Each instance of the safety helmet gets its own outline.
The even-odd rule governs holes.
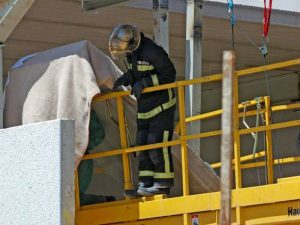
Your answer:
[[[131,25],[123,24],[115,27],[110,35],[109,40],[109,50],[114,60],[118,59],[119,56],[127,53],[131,53],[136,50],[139,46],[141,40],[141,36],[139,31],[137,27]]]

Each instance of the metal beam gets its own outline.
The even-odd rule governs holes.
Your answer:
[[[169,9],[168,0],[153,0],[153,15],[154,21],[153,36],[153,40],[162,46],[167,53],[169,53]]]
[[[9,1],[8,6],[6,10],[2,12],[0,20],[0,42],[4,43],[24,16],[31,7],[35,0],[15,0],[13,1]]]
[[[122,3],[130,0],[105,0],[107,1],[99,0],[83,0],[81,1],[82,5],[82,9],[85,11],[94,10],[98,8],[101,8],[113,5]]]

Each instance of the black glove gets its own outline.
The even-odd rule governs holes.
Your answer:
[[[132,94],[138,99],[140,99],[142,92],[145,87],[143,83],[144,82],[136,82],[133,86],[131,91],[131,95]]]
[[[126,86],[130,85],[134,83],[134,77],[131,69],[128,70],[128,71],[121,76],[115,81],[113,89],[115,89],[119,86],[122,85]]]

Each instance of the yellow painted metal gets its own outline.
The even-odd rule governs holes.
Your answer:
[[[184,136],[181,137],[185,140],[191,140],[201,138],[211,137],[214,136],[218,136],[222,134],[221,130],[217,130],[215,131],[205,132],[203,133],[195,134]]]
[[[192,122],[200,120],[208,119],[213,118],[222,114],[222,110],[220,109],[221,110],[216,110],[211,112],[205,113],[198,115],[186,118],[186,122]],[[271,111],[274,112],[286,110],[299,109],[300,107],[300,103],[293,103],[295,104],[284,105],[280,105],[271,107]],[[257,110],[253,110],[251,111],[247,111],[246,113],[246,117],[251,116],[255,116],[257,112]],[[180,125],[178,122],[175,129],[175,130],[178,134],[180,129]],[[255,102],[253,105],[251,101],[256,102],[255,100],[251,100],[249,105],[247,106],[255,105]],[[241,112],[240,114],[239,112],[239,117],[241,117],[243,116],[243,112]],[[240,109],[244,106],[241,104],[239,104],[239,109]],[[265,109],[261,109],[261,113],[265,113]]]
[[[121,146],[123,150],[122,156],[123,162],[124,183],[125,189],[131,189],[132,187],[132,183],[130,169],[130,164],[128,155],[126,151],[124,151],[128,146],[127,141],[127,137],[126,133],[124,111],[122,97],[120,96],[117,97],[118,114],[119,128],[120,132]]]
[[[185,119],[184,94],[184,86],[222,80],[222,74],[215,75],[177,82],[169,84],[146,88],[143,92],[148,92],[178,87],[179,111],[180,121],[175,131],[181,131],[180,139],[173,141],[151,145],[128,148],[127,143],[124,119],[122,96],[129,95],[129,91],[125,92],[116,92],[95,97],[93,101],[101,101],[111,98],[117,98],[119,120],[120,124],[121,149],[92,154],[84,157],[86,159],[105,157],[122,154],[125,180],[125,188],[132,188],[128,155],[128,153],[181,144],[183,187],[183,196],[169,199],[164,199],[161,195],[153,198],[143,198],[136,200],[127,200],[81,207],[78,204],[80,200],[76,200],[76,225],[83,225],[110,224],[119,223],[131,225],[174,224],[191,224],[191,214],[197,213],[200,217],[201,224],[217,224],[220,197],[220,193],[211,193],[199,195],[189,195],[187,148],[187,141],[195,139],[221,135],[221,130],[189,135],[186,134],[186,122],[212,118],[222,114],[222,109]],[[273,164],[299,162],[300,157],[292,157],[272,160],[271,130],[278,129],[300,125],[300,120],[273,124],[268,121],[266,125],[248,129],[239,130],[239,118],[243,115],[238,111],[244,106],[238,102],[238,77],[246,76],[251,74],[300,64],[300,59],[288,61],[239,71],[235,72],[234,87],[234,162],[236,188],[233,192],[232,204],[234,213],[233,224],[273,224],[285,221],[300,224],[300,216],[291,218],[286,216],[286,209],[280,208],[289,204],[299,208],[300,200],[300,179],[281,181],[277,184],[248,188],[242,188],[241,175],[241,169],[257,167],[268,165],[269,184],[273,182]],[[241,156],[240,147],[240,136],[254,132],[258,132],[266,130],[268,160],[260,162],[241,164],[252,159],[252,155]],[[300,108],[300,103],[271,107],[272,112]],[[261,110],[270,119],[270,109],[269,105],[270,99],[265,97],[266,109]],[[264,156],[264,152],[255,153],[255,159]],[[247,116],[255,115],[257,111],[248,111]],[[250,101],[243,104],[255,105],[257,101]],[[266,208],[266,214],[260,208]],[[215,168],[221,164],[214,164]],[[288,193],[282,190],[289,190]]]
[[[277,159],[273,160],[273,164],[275,165],[282,164],[291,163],[300,162],[300,157],[287,157],[289,158],[285,158]],[[257,167],[261,167],[266,165],[265,162],[256,162],[254,163],[242,164],[241,168],[244,169],[252,168]]]
[[[212,218],[216,217],[216,212],[220,206],[220,192],[210,193],[177,197],[164,199],[136,201],[122,201],[122,204],[109,205],[103,207],[81,210],[77,213],[76,222],[77,225],[87,225],[110,224],[121,222],[144,220],[158,218],[162,218],[168,216],[175,216],[193,213],[199,213],[200,224],[209,224],[213,223]],[[241,224],[250,224],[246,221],[258,220],[263,221],[265,216],[274,222],[282,221],[283,217],[287,219],[288,207],[292,207],[299,208],[300,200],[300,179],[289,182],[285,182],[274,184],[248,188],[235,189],[232,193],[232,206],[234,210],[238,207],[241,207]],[[205,218],[201,217],[202,213],[211,213],[211,216],[207,216],[211,220],[206,222]],[[298,222],[300,222],[300,216],[296,217]]]
[[[78,170],[75,170],[75,177],[74,175],[75,179],[75,210],[79,210],[80,208],[80,200],[79,187],[78,174]]]
[[[288,157],[286,158],[278,159],[274,160],[274,164],[278,165],[277,164],[291,163],[296,162],[300,162],[300,157]]]
[[[241,158],[241,162],[243,162],[255,159],[256,158],[260,158],[265,156],[265,152],[264,150],[259,152],[258,152],[254,154],[254,157],[253,154],[246,155],[241,157],[240,160]]]
[[[161,147],[180,145],[182,141],[178,140],[173,140],[175,141],[171,141],[160,143],[148,145],[139,146],[133,147],[129,147],[125,149],[123,149],[111,150],[97,153],[86,155],[83,158],[83,160],[100,158],[105,157],[113,156],[122,154],[123,152],[128,153],[153,149],[158,148],[163,148]]]
[[[264,157],[265,155],[265,151],[262,151],[255,153],[253,157],[253,154],[251,154],[240,157],[240,162],[243,162],[251,160],[258,158]],[[221,162],[219,162],[217,163],[211,164],[212,169],[213,168],[217,168],[221,167]],[[232,160],[232,164],[234,164],[234,160]]]
[[[240,136],[238,132],[239,132],[239,106],[238,108],[239,103],[238,84],[238,82],[237,73],[234,73],[233,80],[233,128],[234,154],[234,158],[235,178],[235,182],[236,188],[241,188],[242,186],[241,174],[240,155]]]
[[[256,73],[258,73],[273,70],[280,69],[293,66],[298,65],[300,64],[300,58],[296,59],[281,62],[267,65],[251,68],[238,71],[237,72],[239,77],[241,76],[250,75]]]
[[[222,110],[217,110],[210,112],[201,114],[199,115],[194,116],[186,118],[186,122],[192,122],[194,121],[206,119],[213,118],[222,114]]]
[[[174,83],[156,86],[147,88],[143,90],[143,93],[167,89],[169,88],[173,88],[181,86],[185,86],[195,84],[206,83],[216,81],[220,81],[222,78],[222,73],[208,76],[202,76],[196,79],[179,81]],[[266,71],[279,69],[288,67],[298,65],[300,64],[300,58],[292,60],[271,64],[263,66],[256,67],[248,69],[241,70],[236,72],[236,73],[238,77],[243,76],[249,75]],[[108,99],[113,98],[120,96],[125,96],[130,94],[130,91],[123,91],[121,92],[113,92],[108,94],[95,96],[93,100],[94,102],[101,101]]]
[[[182,169],[183,196],[185,196],[189,195],[189,182],[188,173],[187,146],[187,142],[185,138],[184,137],[186,134],[185,112],[184,88],[183,86],[179,86],[178,89],[179,109],[180,124],[181,134],[181,149]]]
[[[292,104],[286,105],[273,106],[271,109],[272,112],[287,110],[295,109],[299,109],[300,107],[300,103],[296,103]]]
[[[235,218],[236,223],[234,224],[241,224],[242,222],[242,208],[239,206],[237,206],[235,212],[236,220]]]
[[[281,202],[270,204],[269,206],[268,204],[259,206],[252,206],[244,208],[243,209],[243,219],[242,224],[257,225],[261,224],[268,225],[275,224],[279,224],[283,225],[284,224],[288,225],[287,224],[291,225],[292,224],[297,225],[295,224],[300,224],[300,216],[292,216],[288,214],[288,209],[291,208],[299,208],[299,200],[295,201]]]
[[[268,184],[272,184],[273,182],[273,156],[272,137],[272,131],[270,130],[266,130],[265,134],[266,142],[266,148],[267,154],[266,152],[267,158],[267,176]],[[266,110],[264,116],[265,114],[265,122],[268,127],[271,123],[271,112],[270,97],[268,96],[263,98],[265,99],[265,108]]]
[[[205,113],[191,117],[186,118],[186,122],[192,122],[200,120],[213,118],[222,114],[222,110],[220,109],[221,110],[216,110],[211,112]],[[295,103],[293,104],[285,105],[273,106],[271,109],[272,112],[287,110],[296,109],[300,108],[300,103]],[[251,110],[253,111],[248,111],[246,112],[246,116],[255,116],[257,112],[257,110]],[[247,103],[247,106],[253,106],[258,101],[252,100]],[[179,128],[180,124],[178,123],[175,129],[179,131]],[[239,108],[240,110],[243,106],[243,104],[239,104]],[[241,117],[243,116],[243,112],[241,112],[240,114],[239,112],[239,117]],[[262,109],[261,112],[264,113],[265,113],[265,109]],[[264,101],[259,101],[262,102]]]
[[[300,176],[296,176],[292,177],[288,177],[282,178],[277,179],[278,184],[279,183],[286,182],[299,182],[300,180]]]
[[[252,168],[265,166],[267,164],[263,161],[259,162],[252,162],[254,163],[241,164],[241,169],[247,169]]]
[[[238,132],[239,130],[239,100],[238,79],[236,71],[233,75],[233,142],[234,142],[233,146],[234,154],[235,184],[235,188],[237,189],[242,188],[241,164],[240,159],[240,136]],[[240,207],[237,207],[235,214],[236,219],[240,224],[241,216],[241,212]]]
[[[179,215],[177,216],[171,216],[156,218],[155,219],[141,220],[134,222],[127,222],[121,224],[123,225],[165,225],[169,224],[174,225],[182,225],[183,223],[183,216]],[[115,223],[113,224],[109,224],[112,225],[122,225],[119,223]]]
[[[183,213],[183,225],[187,225],[190,224],[189,221],[189,214],[185,213],[184,215]]]
[[[83,160],[99,158],[104,157],[117,155],[122,153],[125,152],[127,153],[140,151],[145,150],[149,150],[155,148],[159,148],[168,146],[172,146],[181,144],[181,140],[174,140],[176,141],[172,141],[150,145],[140,146],[127,148],[123,150],[122,149],[114,150],[107,151],[93,154],[87,155],[83,157]],[[278,123],[267,126],[261,126],[248,129],[243,129],[238,131],[239,134],[243,135],[248,134],[252,132],[260,131],[277,129],[291,127],[300,125],[300,120],[296,120],[294,121]],[[214,136],[221,135],[221,130],[216,130],[218,131],[205,132],[203,133],[184,136],[182,136],[183,141],[184,140],[190,140],[200,138],[210,137]]]
[[[242,135],[248,134],[252,132],[259,132],[267,130],[272,130],[286,128],[295,126],[299,126],[300,124],[300,120],[293,120],[295,121],[291,121],[285,122],[277,123],[266,126],[260,126],[247,129],[243,129],[238,132],[241,136]]]
[[[222,114],[222,110],[216,110],[211,112],[205,113],[191,117],[186,118],[186,122],[195,122],[193,121],[208,119],[213,118]],[[286,110],[299,109],[300,107],[300,103],[293,103],[295,104],[284,105],[280,105],[271,107],[271,111],[274,112]],[[247,111],[246,114],[247,118],[249,116],[255,116],[257,112],[256,110],[251,110],[253,111]],[[256,100],[253,100],[249,101],[249,105],[247,102],[247,106],[250,106],[255,105]],[[178,134],[179,133],[180,127],[180,125],[179,122],[176,126],[175,130]],[[243,106],[243,104],[239,104],[239,108],[240,110]],[[239,117],[242,117],[243,115],[242,111],[240,114],[239,112]],[[267,110],[263,109],[261,111],[262,113],[266,113],[264,112]]]
[[[184,138],[186,134],[186,124],[185,119],[186,121],[185,106],[184,86],[179,86],[178,89],[179,109],[179,114],[181,135],[180,140],[181,138],[181,146],[182,172],[182,176],[183,196],[188,196],[189,194],[189,179],[188,174],[189,176],[188,165],[187,142]],[[188,225],[188,216],[185,212],[183,215],[183,225]]]
[[[300,157],[290,157],[286,158],[282,158],[278,160],[278,159],[273,160],[273,165],[284,164],[291,163],[300,162]],[[241,169],[246,169],[258,167],[262,167],[266,165],[267,164],[263,161],[259,162],[256,162],[244,164],[241,164]],[[215,166],[212,168],[216,168],[219,167],[219,163],[215,163],[217,164],[212,164]]]
[[[190,117],[186,118],[186,122],[192,122],[200,120],[209,119],[216,117],[221,115],[223,111],[221,110],[223,109],[219,109],[219,110],[212,111],[207,113],[205,113]],[[239,109],[243,108],[245,104],[248,106],[252,106],[257,104],[257,101],[255,100],[251,100],[244,104],[239,104]],[[250,111],[246,112],[246,116],[252,116],[256,115],[257,111],[255,110]],[[180,123],[177,123],[175,129],[175,130],[178,134],[180,130]],[[239,113],[239,117],[243,117],[244,113]],[[266,110],[262,109],[261,111],[262,113]],[[262,100],[259,101],[262,102]]]

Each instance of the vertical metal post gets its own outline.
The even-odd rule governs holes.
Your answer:
[[[183,196],[189,195],[189,182],[188,173],[187,146],[187,142],[185,138],[186,134],[185,112],[184,88],[183,86],[179,86],[178,89],[179,109],[180,122],[180,126],[181,136],[180,135],[181,141],[181,147],[182,167],[182,173],[183,191]]]
[[[238,109],[239,102],[238,83],[238,79],[236,71],[235,73],[234,71],[233,80],[233,130],[234,150],[234,157],[235,177],[235,188],[237,189],[242,188],[241,166],[240,155],[240,145],[239,124],[239,107]],[[241,224],[241,207],[237,206],[236,209],[236,222],[237,224]]]
[[[273,150],[272,143],[272,131],[270,130],[266,130],[266,146],[267,164],[268,173],[267,176],[268,180],[268,184],[272,184],[273,182],[273,155],[272,148]],[[267,126],[271,124],[271,111],[270,102],[270,98],[271,97],[268,96],[264,97],[265,105],[265,122]]]
[[[202,0],[187,0],[186,17],[186,52],[185,75],[185,79],[188,80],[196,78],[201,76],[202,70],[202,11]],[[196,85],[187,87],[186,90],[186,106],[187,116],[192,116],[201,113],[201,83]],[[200,128],[201,124],[199,120],[198,122],[190,123],[188,126],[189,133],[200,133]],[[200,140],[194,140],[189,143],[193,148],[199,150],[197,153],[201,152],[200,151]]]
[[[182,178],[183,192],[183,196],[185,196],[189,195],[189,176],[188,171],[189,173],[188,166],[188,155],[187,142],[185,138],[186,134],[185,109],[185,97],[184,86],[179,86],[178,89],[179,109],[180,128],[181,134],[180,132],[181,146],[181,150],[182,170]],[[188,225],[188,214],[184,214],[183,217],[183,223],[184,225]]]
[[[75,210],[80,210],[80,197],[79,182],[78,173],[78,169],[76,169],[75,174]]]
[[[232,177],[232,164],[233,142],[233,119],[232,115],[233,107],[233,79],[235,68],[235,57],[234,52],[230,51],[224,51],[223,56],[223,72],[222,95],[222,106],[223,110],[222,117],[222,125],[221,148],[221,209],[220,220],[222,225],[227,225],[231,224],[231,199]]]
[[[168,54],[169,52],[169,15],[168,8],[169,10],[168,4],[168,0],[153,0],[153,14],[154,22],[153,37],[154,41],[161,45]]]
[[[241,172],[240,152],[240,144],[239,125],[239,110],[238,106],[239,102],[238,85],[238,78],[236,72],[234,72],[233,80],[233,114],[233,122],[234,150],[234,156],[235,176],[235,183],[236,189],[240,188],[242,187]]]
[[[2,101],[4,101],[3,97],[4,99],[3,92],[3,52],[2,52],[4,45],[0,43],[0,129],[3,128],[3,106],[4,102]]]
[[[117,99],[118,116],[119,126],[120,136],[121,142],[121,146],[124,151],[122,155],[123,165],[124,179],[124,183],[125,189],[131,189],[132,187],[132,183],[130,170],[130,166],[129,157],[125,150],[128,146],[127,144],[127,140],[125,124],[124,113],[124,109],[123,105],[122,96],[118,96]]]

